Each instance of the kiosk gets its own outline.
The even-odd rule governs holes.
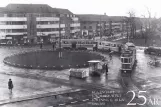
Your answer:
[[[104,72],[103,67],[104,63],[102,61],[98,60],[90,60],[89,62],[88,60],[89,66],[89,72],[90,74],[95,76],[99,76]]]

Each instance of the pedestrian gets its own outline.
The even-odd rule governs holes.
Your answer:
[[[120,54],[122,49],[120,45],[119,47],[119,52]]]
[[[112,60],[112,52],[109,53],[110,60]]]
[[[105,67],[106,71],[106,75],[108,75],[108,65],[106,63]]]
[[[8,88],[11,93],[12,93],[13,85],[13,83],[11,79],[9,79],[8,84]]]
[[[55,42],[53,45],[53,52],[55,49]]]
[[[94,43],[93,45],[93,51],[95,51],[95,47],[96,47]]]
[[[40,43],[40,49],[42,49],[43,45],[42,47],[42,43]]]
[[[111,50],[111,49],[109,48],[108,50],[110,54]]]

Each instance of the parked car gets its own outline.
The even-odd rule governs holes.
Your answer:
[[[149,47],[145,49],[144,52],[146,54],[160,55],[159,56],[161,55],[161,48],[159,47]]]

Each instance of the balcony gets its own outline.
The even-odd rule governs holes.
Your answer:
[[[69,32],[71,33],[75,33],[80,31],[80,29],[74,29]]]
[[[73,22],[74,21],[78,21],[78,17],[72,17]]]
[[[27,21],[27,18],[25,17],[0,17],[0,21]]]
[[[37,32],[37,35],[42,36],[48,36],[50,34],[59,34],[59,31],[53,31],[49,32]],[[64,34],[65,32],[66,31],[61,31],[61,34]]]
[[[59,18],[57,17],[38,17],[37,16],[36,21],[59,21]]]
[[[0,25],[0,29],[27,29],[27,25]]]
[[[41,25],[39,24],[38,23],[37,28],[59,28],[59,24],[53,24],[47,25],[49,24],[45,25]],[[64,28],[65,26],[65,24],[61,24],[60,27],[60,28]]]
[[[118,25],[121,25],[121,23],[113,23],[111,24],[116,26]]]
[[[69,25],[71,26],[69,27],[79,27],[80,25],[80,23],[74,23]]]
[[[15,33],[6,33],[6,35],[23,35],[28,33],[26,32],[20,32],[22,33],[17,32]]]

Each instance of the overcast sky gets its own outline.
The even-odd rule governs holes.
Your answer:
[[[74,13],[77,14],[103,14],[105,13],[110,16],[127,16],[128,11],[135,11],[137,17],[138,15],[139,17],[143,15],[148,16],[147,7],[152,14],[152,17],[156,16],[157,17],[161,17],[161,0],[1,0],[0,6],[3,7],[10,3],[21,3],[44,4],[48,4],[52,7],[60,8],[64,8],[68,9]]]

